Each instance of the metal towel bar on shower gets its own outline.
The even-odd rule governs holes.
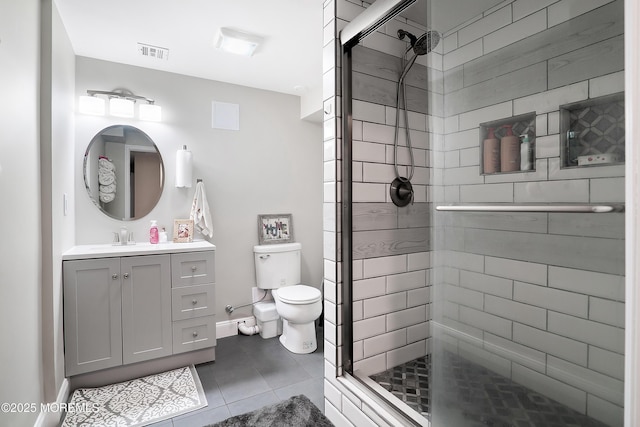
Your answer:
[[[554,213],[599,213],[624,212],[624,204],[610,205],[600,205],[580,204],[572,205],[568,204],[566,205],[446,205],[436,206],[437,211],[479,212],[531,212]]]

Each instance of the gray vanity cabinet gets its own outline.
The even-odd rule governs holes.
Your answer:
[[[64,287],[64,314],[66,375],[70,376],[116,366],[172,355],[171,284],[171,263],[169,254],[63,261]]]
[[[121,307],[122,296],[119,258],[105,258],[68,261],[63,262],[64,296],[64,331],[66,376],[74,375],[121,365],[123,357],[122,348]]]

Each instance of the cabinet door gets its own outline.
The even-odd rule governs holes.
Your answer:
[[[120,258],[63,261],[64,332],[66,376],[70,376],[120,365],[122,365],[121,302]]]
[[[158,255],[127,257],[121,258],[122,289],[122,322],[123,344],[123,363],[128,364],[165,356],[172,354],[171,294],[171,282],[170,255]]]

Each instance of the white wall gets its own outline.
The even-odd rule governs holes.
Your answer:
[[[40,2],[36,0],[26,0],[18,2],[11,0],[0,0],[0,90],[4,100],[0,105],[0,126],[2,133],[0,140],[0,194],[3,199],[0,220],[3,225],[2,240],[0,247],[0,302],[0,339],[3,343],[0,358],[0,375],[2,386],[0,390],[0,402],[31,403],[39,405],[42,398],[42,382],[40,332],[40,220],[38,91],[39,69]],[[33,425],[38,413],[10,413],[0,412],[0,425],[24,426]]]
[[[149,216],[126,223],[138,241],[147,241],[149,221],[153,218],[171,234],[175,218],[188,218],[195,189],[174,188],[176,150],[185,143],[194,156],[194,177],[203,179],[214,222],[214,236],[210,241],[216,245],[216,306],[218,323],[228,318],[224,308],[228,303],[235,306],[251,302],[251,287],[256,286],[252,247],[257,244],[257,214],[292,213],[295,240],[302,243],[302,282],[319,287],[322,280],[322,130],[320,125],[301,120],[298,97],[125,65],[78,57],[76,73],[76,95],[84,94],[87,89],[110,90],[123,87],[133,92],[156,100],[163,108],[163,123],[155,123],[76,115],[75,185],[76,197],[76,244],[110,243],[112,233],[124,223],[112,219],[99,212],[89,199],[85,190],[82,172],[82,160],[87,144],[98,131],[114,123],[129,124],[140,128],[154,140],[163,157],[165,169],[165,187],[159,203]],[[213,100],[240,105],[240,131],[211,129],[211,104]],[[250,306],[234,311],[234,318],[251,314]]]

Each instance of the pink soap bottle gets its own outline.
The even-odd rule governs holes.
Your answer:
[[[156,219],[151,221],[150,234],[150,243],[153,244],[158,244],[159,240],[159,233]]]

